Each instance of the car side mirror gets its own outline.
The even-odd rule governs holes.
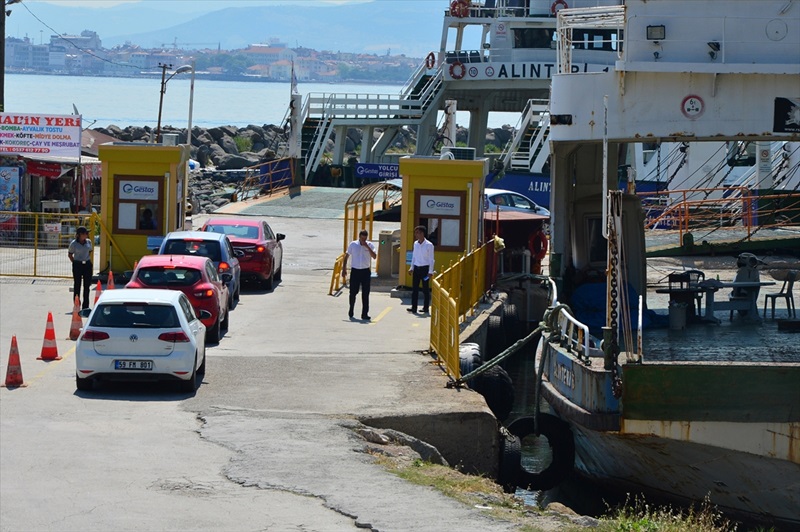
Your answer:
[[[276,240],[280,241],[286,238],[286,235],[281,233],[276,233]]]
[[[204,319],[209,319],[213,316],[212,315],[208,310],[200,310],[198,315],[199,319],[203,320]]]
[[[92,309],[88,308],[84,309],[81,309],[78,313],[80,317],[84,318],[88,318],[91,313]]]
[[[231,273],[227,272],[221,274],[221,279],[224,283],[228,283],[233,279],[233,275]]]

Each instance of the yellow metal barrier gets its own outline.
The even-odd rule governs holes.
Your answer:
[[[334,266],[328,295],[332,295],[342,289],[344,285],[341,275],[343,265],[346,253],[342,253],[342,254],[338,256],[335,262]]]
[[[443,365],[445,370],[450,377],[457,380],[461,377],[460,370],[459,347],[460,325],[468,315],[474,315],[476,305],[480,302],[487,289],[487,261],[495,256],[489,252],[493,250],[493,242],[489,242],[481,247],[465,255],[433,279],[431,285],[431,313],[430,348],[437,355],[438,363]]]

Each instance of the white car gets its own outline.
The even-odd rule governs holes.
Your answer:
[[[544,207],[540,206],[528,198],[516,192],[501,189],[485,188],[485,210],[494,210],[499,208],[500,211],[506,211],[530,213],[550,217],[550,211]]]
[[[88,320],[76,343],[76,388],[82,391],[91,390],[95,380],[178,380],[182,391],[192,392],[197,390],[197,375],[205,372],[205,340],[206,328],[201,321],[204,311],[198,317],[185,294],[179,291],[153,289],[119,290],[104,290],[93,309],[81,311],[83,316],[88,315]]]

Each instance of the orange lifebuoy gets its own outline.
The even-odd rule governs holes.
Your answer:
[[[551,12],[553,16],[557,15],[558,10],[557,6],[562,6],[562,8],[567,8],[569,7],[565,0],[556,0],[552,3],[551,8]]]
[[[544,232],[540,228],[530,235],[529,240],[529,249],[534,260],[540,262],[544,259],[547,254],[548,246],[548,241]]]
[[[426,68],[431,69],[435,66],[436,58],[434,53],[430,52],[427,56],[425,62],[425,64]]]
[[[469,15],[470,3],[465,0],[453,0],[450,5],[450,12],[452,16],[459,18],[463,18]]]
[[[466,67],[459,61],[455,61],[450,65],[449,70],[450,76],[454,79],[462,79],[466,73]]]

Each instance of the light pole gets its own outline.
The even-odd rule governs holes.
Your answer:
[[[172,68],[172,64],[163,64],[159,63],[158,67],[162,69],[162,76],[160,92],[160,96],[158,116],[158,121],[155,140],[157,144],[161,142],[161,120],[162,116],[163,100],[166,89],[167,82],[176,75],[194,70],[191,65],[185,65],[178,68],[168,77],[166,77],[166,70]]]
[[[3,12],[1,17],[0,15],[0,31],[2,34],[0,50],[0,112],[4,112],[4,88],[5,66],[5,52],[6,30],[6,17],[11,14],[11,10],[5,8],[8,6],[23,1],[21,0],[3,0]]]

